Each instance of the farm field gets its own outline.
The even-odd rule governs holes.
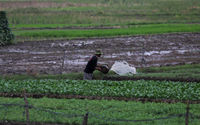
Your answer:
[[[88,125],[119,125],[123,124],[128,125],[177,125],[189,123],[189,125],[198,125],[200,116],[199,112],[200,94],[200,0],[61,0],[57,1],[53,0],[0,0],[0,11],[6,11],[9,26],[12,32],[15,36],[14,44],[4,46],[0,46],[0,124],[10,125],[19,124],[61,125],[65,124],[76,125],[81,125],[88,112]],[[98,60],[100,64],[106,64],[110,67],[117,61],[126,61],[132,66],[136,67],[137,74],[129,76],[120,76],[111,71],[107,75],[97,71],[94,72],[94,81],[82,80],[83,76],[83,71],[87,62],[94,53],[96,49],[101,49],[103,53],[102,57]]]
[[[94,79],[99,80],[113,80],[117,81],[126,80],[146,80],[171,81],[190,82],[200,82],[200,74],[199,72],[200,68],[200,64],[187,64],[183,65],[167,66],[158,67],[154,67],[138,68],[137,70],[137,74],[136,74],[132,76],[120,76],[115,73],[111,71],[106,74],[100,73],[102,72],[96,71],[94,73]],[[63,79],[74,80],[82,80],[83,78],[83,73],[81,72],[77,72],[62,74],[39,74],[32,72],[27,72],[27,74],[4,75],[0,76],[0,79],[9,80],[33,80],[50,79],[59,80]]]
[[[96,1],[88,0],[83,1],[77,0],[73,1],[69,0],[64,1],[62,0],[58,2],[47,0],[28,1],[24,0],[14,0],[12,1],[4,0],[0,2],[0,6],[1,10],[7,11],[8,16],[8,20],[16,36],[16,41],[22,41],[38,39],[56,39],[80,37],[88,37],[111,36],[127,35],[142,34],[159,33],[182,32],[199,32],[199,21],[200,23],[199,13],[200,7],[199,9],[200,2],[197,0],[193,0],[189,1],[185,0],[173,0],[168,1],[162,0],[121,0],[117,1],[113,0],[100,0]],[[139,29],[134,27],[142,25],[142,26],[146,24],[157,24],[152,27]],[[86,29],[109,29],[111,30],[98,31],[92,32],[94,31],[82,31]],[[74,31],[74,29],[83,29],[80,31]],[[156,28],[157,30],[152,32],[151,30]],[[57,31],[62,29],[66,29],[63,31]],[[135,29],[136,33],[131,31]],[[163,25],[157,25],[159,24],[165,24]]]
[[[44,0],[31,1],[25,0],[14,0],[10,1],[6,0],[1,0],[1,10],[5,10],[8,11],[9,21],[12,24],[70,24],[74,24],[78,25],[82,24],[99,25],[127,24],[150,23],[199,23],[199,9],[200,2],[197,0],[193,0],[189,1],[185,0],[171,0],[167,1],[163,0],[151,0],[153,1],[145,0],[121,0],[117,1],[113,0],[97,0],[99,1],[87,0],[83,1],[79,0],[62,0],[58,1]]]
[[[173,33],[171,34],[147,35],[140,35],[128,37],[101,38],[75,39],[77,40],[51,40],[41,41],[25,42],[5,47],[1,47],[0,52],[1,59],[0,60],[0,67],[1,69],[0,74],[25,74],[30,71],[34,72],[38,74],[58,74],[74,72],[82,72],[88,60],[93,54],[96,49],[101,48],[104,54],[99,60],[100,63],[107,63],[110,67],[116,61],[121,61],[125,60],[130,64],[136,67],[140,67],[163,66],[183,64],[194,64],[200,62],[200,53],[199,49],[200,43],[200,37],[199,33]]]
[[[109,100],[90,100],[84,99],[86,100],[72,99],[58,99],[42,98],[38,99],[28,98],[27,102],[28,101],[31,108],[29,109],[30,115],[29,113],[30,120],[29,124],[35,124],[46,123],[54,125],[56,120],[56,124],[71,124],[75,125],[82,124],[83,116],[88,112],[88,124],[91,125],[98,124],[96,123],[107,125],[119,125],[123,124],[136,125],[158,125],[162,124],[169,125],[177,125],[184,124],[184,119],[185,115],[186,105],[182,103],[173,103],[169,104],[163,103],[155,103],[145,102],[147,103],[129,101],[127,102],[123,101]],[[26,120],[25,116],[23,115],[24,107],[23,108],[24,102],[22,98],[6,98],[0,97],[1,102],[0,103],[0,109],[7,105],[7,110],[1,110],[0,115],[1,113],[0,119],[8,122],[6,123],[11,123],[14,121],[19,124],[23,124]],[[192,125],[197,125],[199,121],[198,117],[199,117],[199,104],[190,104],[190,114],[193,118],[188,122]],[[5,117],[1,117],[5,115],[6,113]]]
[[[184,0],[165,1],[157,0],[150,1],[146,0],[120,0],[117,2],[113,0],[106,0],[94,1],[90,0],[82,1],[78,0],[72,1],[70,0],[57,2],[49,0],[27,1],[16,0],[10,1],[4,0],[0,2],[1,10],[6,11],[10,26],[16,36],[15,40],[18,44],[7,47],[0,48],[0,67],[1,69],[0,74],[25,74],[28,72],[33,72],[36,74],[59,74],[75,72],[82,72],[87,61],[97,48],[101,48],[104,54],[100,62],[107,63],[111,66],[116,61],[120,61],[124,60],[138,68],[139,67],[163,66],[183,64],[194,64],[200,62],[199,55],[199,44],[200,20],[198,15],[200,2],[197,0],[188,1]]]
[[[41,97],[45,96],[52,97],[66,97],[70,96],[75,97],[82,96],[86,98],[91,96],[97,99],[100,97],[110,97],[111,99],[117,97],[123,98],[127,101],[130,97],[130,100],[139,98],[160,99],[167,99],[172,100],[183,101],[183,102],[187,100],[196,101],[200,100],[199,90],[200,86],[198,83],[186,82],[159,81],[150,81],[152,80],[147,81],[143,80],[133,81],[114,81],[98,80],[100,81],[93,80],[89,81],[85,80],[50,80],[44,79],[42,80],[0,80],[0,95],[2,96],[6,95],[10,97],[15,96],[21,97],[23,94],[23,90],[27,90],[25,91],[32,97]]]

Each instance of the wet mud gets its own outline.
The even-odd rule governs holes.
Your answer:
[[[135,66],[136,68],[141,67],[159,66],[163,66],[183,64],[187,64],[200,63],[200,33],[177,33],[173,34],[146,35],[128,36],[130,37],[98,38],[81,39],[71,40],[54,40],[26,42],[16,43],[18,44],[2,47],[0,47],[0,75],[9,74],[58,74],[74,72],[82,72],[84,69],[87,62],[91,57],[94,53],[96,49],[101,49],[104,54],[99,60],[99,63],[106,64],[110,66],[116,61],[121,61],[125,60],[131,65]]]

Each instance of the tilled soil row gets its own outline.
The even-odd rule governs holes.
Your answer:
[[[189,102],[191,104],[200,104],[200,100],[185,100],[169,99],[160,99],[144,98],[139,98],[129,97],[131,98],[123,97],[114,97],[102,96],[104,97],[98,96],[91,96],[75,95],[65,95],[49,94],[32,94],[28,93],[27,92],[26,97],[33,98],[41,98],[46,97],[50,98],[65,99],[81,99],[98,100],[111,100],[128,101],[137,101],[145,103],[146,102],[164,103],[175,103],[179,102],[183,103],[187,103]],[[0,97],[9,97],[14,98],[18,97],[23,98],[24,96],[24,94],[17,93],[13,94],[9,93],[0,93]]]
[[[134,80],[132,81],[137,80],[148,80],[163,81],[167,81],[182,82],[195,82],[200,83],[200,79],[190,78],[170,78],[164,77],[166,78],[156,77],[130,77],[126,76],[112,77],[106,76],[102,79],[105,80],[117,81],[130,80]]]

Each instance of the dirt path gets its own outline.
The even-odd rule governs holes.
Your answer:
[[[136,67],[160,66],[169,65],[196,63],[200,63],[200,33],[184,33],[180,34],[173,34],[151,35],[141,35],[129,37],[103,38],[95,38],[87,39],[71,40],[43,41],[31,42],[17,43],[19,44],[4,47],[0,47],[0,74],[23,74],[33,72],[33,73],[48,74],[53,74],[73,72],[82,72],[86,64],[89,59],[93,54],[96,49],[102,49],[104,54],[99,61],[101,63],[106,63],[111,66],[115,61],[120,61],[124,60]]]
[[[27,93],[26,96],[29,98],[41,98],[46,97],[50,98],[65,99],[81,99],[98,100],[111,100],[128,101],[133,101],[148,102],[165,103],[175,103],[179,102],[183,103],[187,103],[188,100],[184,100],[170,99],[161,99],[145,98],[128,97],[123,97],[101,96],[92,96],[76,95],[67,95],[51,94],[31,94]],[[17,93],[19,94],[15,93],[13,94],[7,93],[0,93],[0,97],[5,97],[14,98],[18,97],[23,98],[24,96],[23,94]],[[190,102],[190,104],[200,104],[200,100],[189,100]]]
[[[163,77],[140,77],[142,76],[138,77],[134,77],[122,76],[113,77],[115,76],[104,76],[103,80],[109,80],[116,81],[131,80],[135,81],[136,80],[147,80],[162,81],[167,81],[182,82],[191,82],[191,83],[193,82],[200,83],[200,79],[194,78],[173,78],[167,77],[161,78]]]

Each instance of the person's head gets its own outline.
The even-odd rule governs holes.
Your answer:
[[[99,57],[103,54],[102,53],[101,50],[97,49],[99,50],[96,50],[95,55]]]

